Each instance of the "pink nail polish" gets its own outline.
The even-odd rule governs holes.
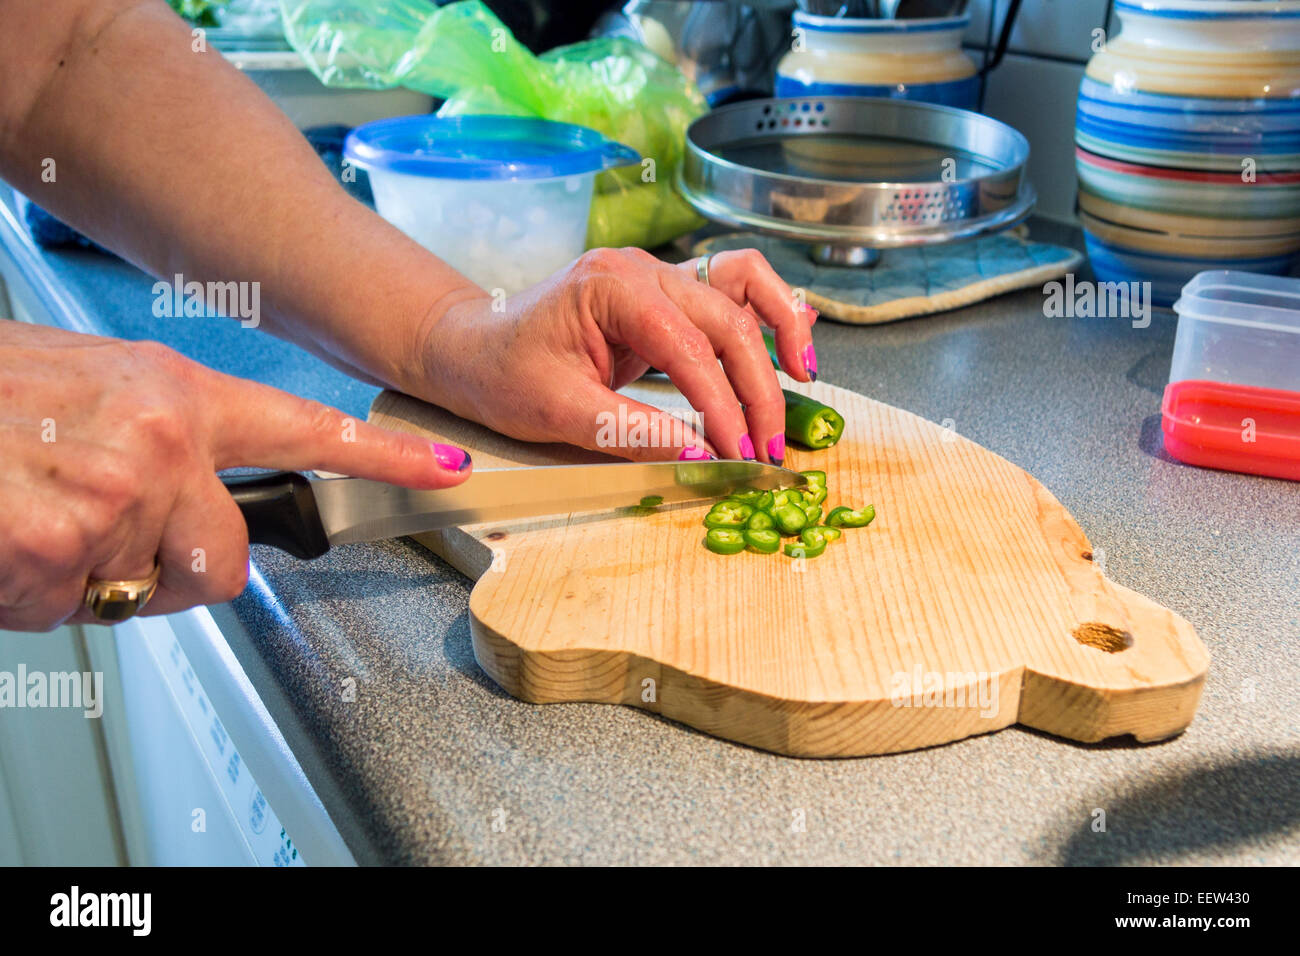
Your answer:
[[[755,460],[756,458],[753,444],[750,436],[746,433],[741,436],[738,442],[739,447],[742,457],[746,460]]]
[[[804,366],[810,377],[811,381],[817,381],[817,359],[814,346],[811,344],[804,349],[802,357]]]
[[[784,434],[777,434],[770,439],[767,446],[768,455],[772,463],[779,466],[784,463],[785,439]]]
[[[811,306],[805,304],[801,307],[804,313],[809,316],[810,323],[816,319],[819,315],[819,312]]]
[[[693,446],[686,446],[679,455],[679,461],[691,461],[716,460],[714,455],[703,449]]]
[[[443,469],[457,472],[466,470],[471,464],[471,457],[464,449],[454,446],[437,443],[431,443],[436,460]]]

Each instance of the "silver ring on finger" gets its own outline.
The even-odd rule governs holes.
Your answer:
[[[709,266],[712,254],[697,257],[695,270],[698,281],[706,285],[710,285],[709,272]]]

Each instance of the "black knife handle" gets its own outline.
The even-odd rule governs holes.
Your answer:
[[[330,546],[318,510],[310,482],[301,474],[294,472],[273,472],[259,475],[225,477],[221,479],[242,513],[247,524],[250,542],[269,545],[302,559],[313,559],[328,553]]]

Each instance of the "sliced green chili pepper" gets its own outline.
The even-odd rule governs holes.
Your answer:
[[[845,425],[845,420],[837,411],[822,403],[790,390],[783,390],[786,400],[786,419],[785,430],[786,438],[804,445],[811,449],[822,449],[835,444],[841,438]]]
[[[825,490],[826,486],[826,472],[819,470],[807,470],[799,473],[806,479],[809,489],[818,488]]]
[[[780,535],[774,530],[768,529],[746,529],[743,533],[744,540],[748,549],[757,553],[768,554],[776,553],[780,549],[781,543]]]
[[[663,503],[663,496],[655,495],[651,495],[642,498],[639,503],[639,506],[645,508],[653,508]]]
[[[775,508],[772,513],[776,527],[782,534],[789,535],[797,533],[808,525],[807,516],[803,510],[795,504],[787,503]]]
[[[857,510],[847,506],[836,506],[823,518],[827,492],[825,472],[814,470],[800,473],[807,484],[803,487],[764,491],[744,486],[712,506],[704,520],[707,529],[705,544],[710,551],[725,555],[736,554],[743,550],[770,555],[783,549],[785,555],[797,559],[821,556],[831,542],[842,539],[844,529],[865,527],[874,520],[875,510],[872,504]],[[647,496],[634,511],[653,514],[653,506],[663,502],[661,496]],[[782,546],[781,536],[798,536]]]
[[[745,537],[741,531],[729,528],[715,527],[707,532],[705,542],[707,548],[714,553],[725,555],[737,554],[746,547]]]
[[[823,504],[827,497],[827,492],[825,488],[816,488],[810,485],[809,488],[802,491],[800,495],[805,506],[809,504],[819,505]]]
[[[704,519],[705,526],[709,528],[743,528],[747,520],[754,512],[753,506],[731,500],[725,499],[714,505]]]
[[[799,541],[787,543],[784,547],[784,553],[788,556],[798,558],[810,558],[819,556],[825,551],[827,544],[827,539],[815,526],[801,530]]]
[[[800,538],[809,557],[815,557],[824,552],[829,541],[824,534],[815,527],[809,527],[800,532]]]
[[[839,506],[833,509],[826,518],[826,524],[833,527],[858,528],[867,526],[875,517],[874,506],[868,505],[862,509],[856,510],[843,506]]]

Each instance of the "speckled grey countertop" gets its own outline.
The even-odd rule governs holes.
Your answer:
[[[504,695],[474,664],[467,619],[468,581],[409,540],[344,547],[311,564],[256,547],[251,585],[239,600],[213,613],[358,861],[411,863],[1299,863],[1300,849],[1300,488],[1295,483],[1199,470],[1171,461],[1162,450],[1158,411],[1174,333],[1174,317],[1157,313],[1146,330],[1117,319],[1045,319],[1041,292],[1032,289],[948,314],[871,328],[819,323],[816,335],[823,378],[938,421],[951,418],[957,430],[1034,473],[1077,518],[1113,577],[1190,619],[1214,657],[1200,712],[1188,732],[1168,742],[1143,747],[1124,740],[1086,747],[1018,728],[919,752],[864,759],[816,761],[783,758],[720,741],[648,714],[614,705],[526,705]],[[221,320],[186,319],[161,325],[150,315],[150,281],[134,269],[89,252],[46,255],[62,286],[108,334],[159,339],[224,371],[245,375],[364,414],[374,392],[287,345]],[[1035,238],[1077,242],[1062,228],[1036,222]],[[1093,831],[1096,809],[1105,810],[1105,832]]]

